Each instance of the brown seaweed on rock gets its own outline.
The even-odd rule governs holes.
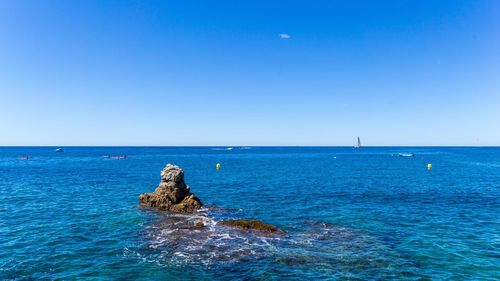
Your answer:
[[[144,193],[139,196],[139,205],[180,213],[193,213],[203,206],[201,202],[195,195],[190,192],[190,188],[184,181],[184,172],[180,167],[169,164],[161,171],[161,180],[159,185],[153,193]]]
[[[255,230],[264,232],[279,233],[284,233],[282,230],[272,225],[264,223],[260,221],[256,220],[228,220],[226,221],[222,221],[221,223],[226,226],[235,227],[247,230]]]

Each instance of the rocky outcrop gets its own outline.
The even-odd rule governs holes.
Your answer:
[[[283,233],[283,231],[273,225],[267,224],[257,220],[228,220],[226,221],[222,221],[221,223],[226,226],[235,227],[247,230],[255,230],[264,232]]]
[[[179,167],[174,165],[169,164],[161,171],[161,180],[159,185],[153,193],[144,193],[139,196],[139,203],[140,205],[178,213],[192,213],[201,208],[202,204],[200,200],[195,195],[190,192],[190,187],[185,183],[183,170]]]

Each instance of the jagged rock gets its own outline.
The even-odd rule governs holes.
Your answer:
[[[283,233],[283,231],[273,225],[267,224],[257,220],[229,220],[225,221],[220,222],[225,226],[235,227],[248,230],[256,230],[266,232],[276,232]]]
[[[191,194],[183,199],[180,203],[171,206],[170,211],[181,213],[191,213],[200,208],[202,205],[201,201],[193,194]]]
[[[161,210],[166,210],[181,213],[192,213],[201,208],[202,204],[200,200],[195,195],[190,192],[190,188],[184,181],[184,172],[180,167],[169,164],[161,171],[161,180],[159,185],[153,193],[144,193],[139,196],[139,204],[142,206],[152,207]]]

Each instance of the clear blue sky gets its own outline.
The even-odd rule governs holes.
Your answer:
[[[0,7],[0,145],[353,145],[358,134],[365,145],[500,145],[500,1],[250,1],[50,1],[2,0]]]

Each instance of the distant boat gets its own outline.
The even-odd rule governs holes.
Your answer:
[[[23,156],[18,158],[20,160],[29,160],[30,159],[29,156]]]
[[[413,157],[416,156],[412,153],[399,153],[398,156],[401,157]]]
[[[112,159],[116,159],[121,160],[121,159],[125,159],[128,157],[125,155],[118,155],[116,156],[111,156]]]
[[[112,159],[117,159],[119,160],[128,158],[128,156],[126,155],[112,155],[106,154],[108,155],[104,155],[100,156],[103,158]]]
[[[62,152],[65,151],[61,148],[58,148],[54,151],[57,152]]]
[[[357,137],[357,143],[355,147],[356,148],[361,148],[361,142],[359,137]]]

